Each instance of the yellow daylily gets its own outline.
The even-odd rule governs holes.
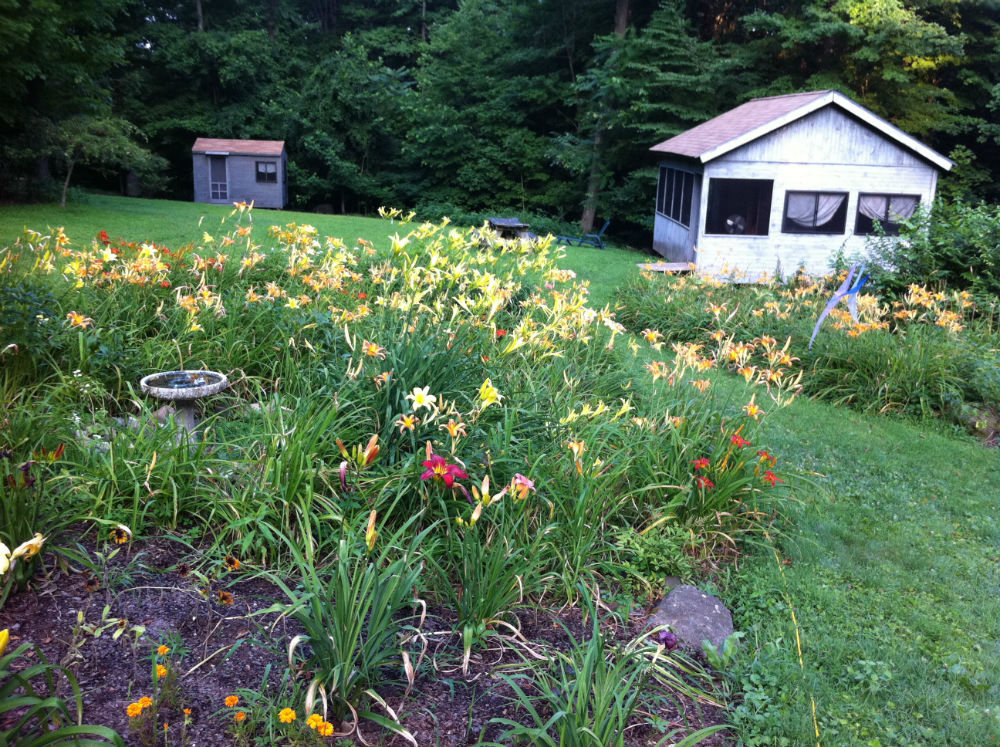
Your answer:
[[[10,557],[11,553],[8,547],[4,543],[0,542],[0,577],[9,570],[10,564]]]
[[[10,556],[12,560],[23,556],[27,559],[31,559],[40,552],[45,540],[41,533],[36,533],[32,539],[24,542],[16,548]]]
[[[8,645],[9,639],[9,629],[5,629],[0,632],[0,658],[4,655]]]

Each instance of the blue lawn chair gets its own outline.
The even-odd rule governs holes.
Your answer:
[[[563,241],[570,245],[575,244],[579,246],[588,245],[602,249],[606,248],[603,236],[610,224],[610,220],[607,220],[598,232],[586,234],[582,237],[555,236],[557,240]]]

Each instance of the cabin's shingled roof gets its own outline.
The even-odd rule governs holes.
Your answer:
[[[233,155],[247,155],[280,156],[284,150],[285,141],[197,138],[192,149],[192,153],[218,152]]]
[[[828,91],[811,92],[754,99],[739,106],[653,147],[653,151],[673,153],[696,158],[717,147],[785,115],[827,93]]]
[[[888,138],[911,150],[940,168],[947,170],[954,166],[953,162],[841,93],[831,89],[753,99],[735,108],[652,147],[652,151],[689,157],[707,162],[830,104],[835,104],[848,114],[862,121]]]

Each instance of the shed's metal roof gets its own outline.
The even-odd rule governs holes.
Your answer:
[[[655,146],[650,150],[695,158],[705,163],[828,105],[835,105],[941,169],[948,170],[955,164],[948,159],[841,93],[831,90],[823,90],[754,99]]]
[[[192,153],[204,153],[213,152],[234,155],[256,155],[279,156],[284,150],[285,141],[257,140],[229,139],[197,138],[192,149]]]

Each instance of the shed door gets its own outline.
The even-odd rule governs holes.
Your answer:
[[[216,200],[228,200],[227,171],[226,156],[209,155],[210,175],[210,191],[211,199]]]

